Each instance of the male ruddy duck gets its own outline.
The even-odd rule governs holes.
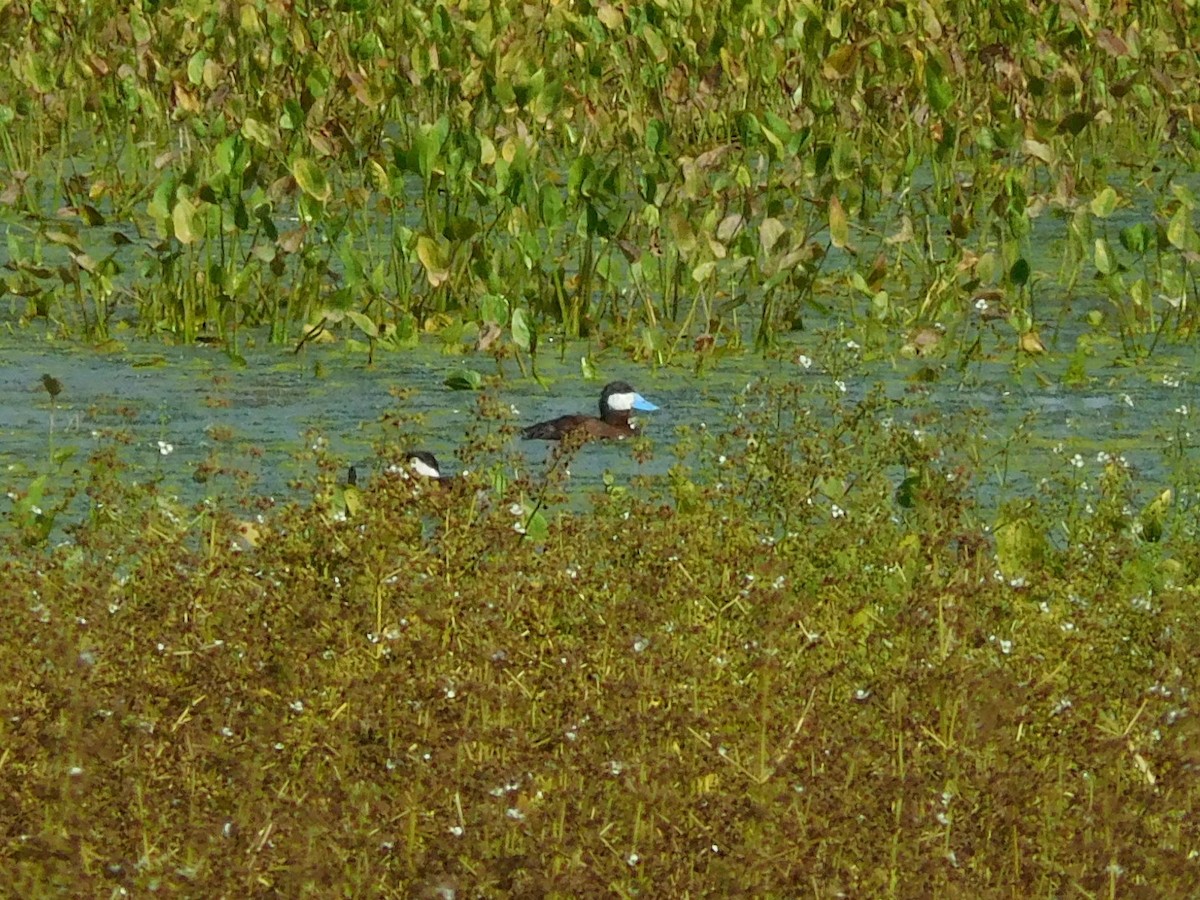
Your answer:
[[[653,411],[659,408],[644,398],[626,382],[618,381],[607,384],[601,394],[599,405],[601,414],[599,418],[580,414],[563,416],[532,425],[522,430],[521,435],[523,439],[560,440],[572,432],[583,431],[588,439],[623,439],[635,435],[637,430],[630,420],[632,410]]]
[[[386,470],[386,474],[395,475],[411,473],[420,479],[427,479],[445,483],[453,481],[457,476],[452,474],[443,475],[436,457],[428,451],[410,451],[405,454],[405,462],[403,466],[396,464],[389,465]],[[351,465],[349,468],[346,486],[356,487],[358,482],[357,466]]]

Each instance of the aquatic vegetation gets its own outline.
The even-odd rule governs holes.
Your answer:
[[[236,358],[244,326],[268,326],[271,340],[295,343],[319,327],[379,349],[404,349],[423,332],[444,330],[532,360],[539,331],[619,345],[632,356],[661,363],[692,353],[699,367],[748,343],[767,351],[813,316],[835,316],[879,343],[940,322],[955,332],[981,295],[998,294],[1011,311],[1009,344],[1025,347],[1071,312],[1070,300],[1102,298],[1099,324],[1119,336],[1131,358],[1194,330],[1196,127],[1196,25],[1185,4],[1047,5],[900,2],[876,9],[735,3],[557,4],[537,8],[477,2],[331,5],[316,9],[263,0],[226,7],[185,3],[130,7],[101,0],[82,12],[61,4],[14,2],[0,14],[0,32],[17,51],[0,97],[0,152],[8,174],[0,198],[8,214],[4,281],[13,318],[104,341],[123,323],[185,341],[220,340]]]
[[[349,508],[347,469],[313,436],[295,501],[264,510],[248,525],[214,498],[185,511],[153,483],[131,484],[114,454],[99,454],[85,468],[92,512],[59,545],[37,549],[10,539],[0,564],[10,609],[0,630],[0,687],[7,822],[0,857],[15,892],[371,893],[505,896],[543,892],[588,893],[601,883],[620,893],[789,893],[799,881],[819,893],[988,895],[999,885],[1031,897],[1153,888],[1183,896],[1195,885],[1196,597],[1200,570],[1195,471],[1180,472],[1182,499],[1144,494],[1121,456],[1052,452],[1053,476],[1025,491],[993,522],[980,511],[971,477],[990,452],[968,416],[909,418],[878,392],[853,401],[836,387],[786,383],[740,393],[728,422],[681,427],[668,476],[609,479],[584,510],[564,505],[561,480],[575,447],[537,476],[511,464],[437,485],[406,470],[370,481]],[[479,423],[460,456],[476,460],[512,431],[513,412],[483,393]],[[536,506],[544,518],[538,530],[524,527]]]

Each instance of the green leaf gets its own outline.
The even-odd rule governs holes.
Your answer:
[[[191,244],[203,234],[202,224],[199,220],[197,208],[185,197],[180,197],[176,202],[172,212],[172,221],[175,237],[183,244]]]
[[[208,57],[204,50],[198,50],[189,58],[186,68],[188,80],[192,85],[197,86],[201,84],[203,80],[204,65]]]
[[[1047,550],[1046,538],[1025,516],[1016,516],[996,525],[994,532],[997,564],[1003,576],[1009,579],[1026,578],[1041,571]]]
[[[1196,196],[1187,185],[1176,181],[1171,183],[1171,192],[1180,202],[1190,210],[1195,208],[1197,204]]]
[[[1057,128],[1058,134],[1069,134],[1076,137],[1094,118],[1094,114],[1079,111],[1075,111],[1062,118],[1058,124]]]
[[[525,508],[527,517],[524,523],[524,536],[538,542],[543,542],[548,538],[549,528],[546,518],[540,510],[533,512],[532,515],[528,515],[528,507],[526,504]]]
[[[765,125],[760,124],[759,129],[761,133],[771,146],[774,151],[774,158],[779,159],[783,158],[786,152],[782,138],[774,131]]]
[[[624,16],[620,10],[606,2],[602,2],[599,6],[596,12],[596,16],[607,29],[611,31],[615,31],[622,30],[624,25]]]
[[[1096,238],[1094,244],[1094,260],[1097,270],[1103,275],[1107,276],[1113,272],[1115,267],[1107,241],[1103,238]]]
[[[345,315],[361,332],[371,338],[376,338],[378,335],[378,329],[374,321],[362,313],[352,310],[346,310]]]
[[[764,253],[770,253],[780,238],[786,233],[787,229],[783,222],[774,217],[767,217],[760,223],[759,230],[760,243]]]
[[[574,199],[580,195],[585,181],[595,169],[595,162],[589,154],[579,154],[573,161],[568,169],[567,178],[567,186],[568,196]]]
[[[1153,246],[1155,239],[1154,231],[1144,223],[1139,223],[1123,229],[1119,235],[1120,244],[1130,252],[1139,255],[1143,255]]]
[[[861,168],[858,161],[856,144],[848,138],[841,136],[834,143],[830,164],[831,172],[836,180],[843,181],[861,177]]]
[[[362,497],[360,492],[356,486],[346,485],[340,489],[340,497],[335,497],[335,503],[339,499],[346,515],[352,517],[358,514],[362,509]]]
[[[1151,298],[1151,294],[1149,285],[1144,278],[1139,278],[1130,286],[1129,293],[1131,298],[1136,306],[1145,309],[1149,307]]]
[[[666,62],[668,58],[668,52],[665,44],[659,32],[651,25],[647,24],[642,28],[642,36],[655,61],[661,64]]]
[[[324,203],[330,198],[332,191],[330,184],[319,166],[313,159],[306,157],[298,157],[293,160],[291,170],[296,182],[303,191],[317,201]]]
[[[254,118],[248,117],[243,122],[241,128],[241,133],[248,139],[268,148],[273,146],[275,142],[273,133],[268,127]]]
[[[927,62],[925,69],[925,79],[927,98],[932,109],[939,114],[944,113],[950,106],[954,99],[954,92],[943,72],[940,64],[931,58]]]
[[[479,301],[479,317],[481,322],[492,322],[502,326],[508,323],[508,302],[506,298],[497,294],[484,294]]]
[[[284,103],[277,121],[278,125],[285,131],[294,131],[303,125],[306,115],[302,106],[293,98],[288,98]]]
[[[831,243],[838,248],[845,248],[849,246],[849,220],[844,208],[836,196],[831,196],[829,200],[829,227]]]
[[[1168,241],[1175,247],[1181,250],[1189,249],[1189,245],[1194,240],[1194,236],[1191,225],[1191,209],[1185,205],[1181,205],[1168,223],[1167,232]]]
[[[1029,263],[1024,257],[1020,257],[1012,265],[1009,272],[1009,279],[1012,284],[1018,286],[1023,286],[1028,282],[1031,272],[1031,268]]]
[[[83,249],[82,245],[75,233],[73,227],[69,230],[61,230],[53,229],[45,232],[44,237],[51,243],[61,245],[69,248],[77,253],[82,253]]]
[[[551,229],[556,228],[564,221],[564,204],[562,196],[557,186],[547,184],[542,186],[539,192],[539,213],[542,224]]]
[[[1112,214],[1115,209],[1117,204],[1118,196],[1115,190],[1109,186],[1100,191],[1092,200],[1090,204],[1091,213],[1100,218],[1106,218]]]
[[[479,372],[464,368],[453,368],[446,376],[444,384],[454,390],[479,390],[483,383],[483,377]]]
[[[393,349],[403,349],[415,347],[419,344],[420,333],[416,318],[410,312],[405,312],[398,317],[395,326],[382,336],[382,343]]]
[[[1162,293],[1173,306],[1179,306],[1186,298],[1188,289],[1187,280],[1183,272],[1175,268],[1167,268],[1161,273],[1160,288]]]
[[[1054,160],[1054,154],[1052,148],[1046,144],[1032,139],[1025,139],[1022,144],[1022,149],[1024,153],[1044,163],[1051,164]]]
[[[449,279],[449,249],[444,243],[426,235],[420,235],[417,241],[417,257],[425,268],[427,278],[431,286],[436,288]]]
[[[1173,500],[1173,490],[1169,488],[1162,492],[1144,508],[1140,516],[1140,522],[1142,527],[1141,534],[1142,539],[1148,542],[1158,542],[1163,534],[1166,517]]]
[[[715,234],[717,240],[726,244],[730,242],[737,234],[741,229],[744,223],[743,217],[737,213],[733,213],[724,217],[718,225]]]
[[[656,155],[662,150],[664,144],[666,131],[666,125],[661,119],[653,118],[646,124],[645,140],[646,148]]]
[[[421,126],[415,142],[416,146],[418,171],[427,182],[436,170],[438,159],[449,132],[449,120],[444,114],[434,124]]]
[[[511,328],[512,338],[515,345],[522,350],[528,353],[532,352],[534,346],[535,334],[528,310],[522,306],[513,310]]]

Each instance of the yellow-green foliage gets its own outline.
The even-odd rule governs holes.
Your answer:
[[[669,354],[697,321],[723,336],[740,329],[730,311],[754,303],[759,345],[795,322],[819,286],[868,302],[876,323],[931,323],[969,310],[979,288],[1004,296],[1023,349],[1043,347],[1028,302],[1031,283],[1071,288],[1096,273],[1124,338],[1156,333],[1168,321],[1190,334],[1195,198],[1178,173],[1194,170],[1200,145],[1196,18],[1185,3],[849,2],[436,2],[311,4],[264,0],[138,4],[18,0],[0,7],[0,40],[14,48],[10,78],[0,85],[0,154],[13,176],[1,199],[27,226],[9,244],[11,293],[27,299],[29,316],[76,320],[102,338],[126,287],[145,329],[228,337],[240,324],[271,323],[274,339],[297,338],[306,324],[339,322],[403,347],[437,312],[483,322],[486,296],[505,293],[514,308],[574,337],[609,324],[627,340],[645,325],[647,354]],[[1065,236],[1047,212],[1069,219]]]
[[[365,487],[350,519],[323,502],[281,510],[250,531],[211,511],[188,523],[99,471],[89,491],[105,502],[69,543],[41,553],[13,544],[0,569],[6,611],[0,633],[0,765],[4,787],[0,867],[16,896],[142,894],[152,888],[189,896],[730,896],[1006,896],[1191,895],[1200,883],[1195,694],[1198,654],[1195,523],[1179,514],[1151,544],[1115,517],[1127,488],[1114,471],[1080,511],[1077,485],[1046,489],[1021,521],[1052,536],[1018,581],[998,574],[988,533],[973,520],[966,475],[953,462],[955,441],[905,432],[871,400],[817,420],[794,390],[728,437],[686,433],[682,442],[706,462],[649,485],[599,495],[590,511],[549,515],[545,540],[521,536],[537,485],[517,480],[497,497],[471,478],[446,488],[394,476]],[[902,501],[892,493],[897,462],[911,475]]]

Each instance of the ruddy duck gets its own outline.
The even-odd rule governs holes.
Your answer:
[[[428,451],[410,451],[405,454],[405,464],[390,464],[385,471],[390,475],[397,475],[411,473],[420,479],[427,479],[443,482],[451,482],[457,477],[451,474],[443,475],[436,457]],[[351,487],[358,487],[358,474],[356,466],[350,465],[345,485]]]
[[[409,470],[421,478],[431,479],[439,482],[446,483],[454,480],[455,476],[442,474],[437,459],[430,451],[412,451],[405,454]]]
[[[623,439],[635,435],[638,429],[630,420],[632,410],[653,411],[659,408],[644,398],[626,382],[618,381],[607,384],[601,393],[599,418],[580,414],[563,416],[532,425],[522,430],[521,435],[523,439],[560,440],[571,432],[584,431],[588,439]]]

